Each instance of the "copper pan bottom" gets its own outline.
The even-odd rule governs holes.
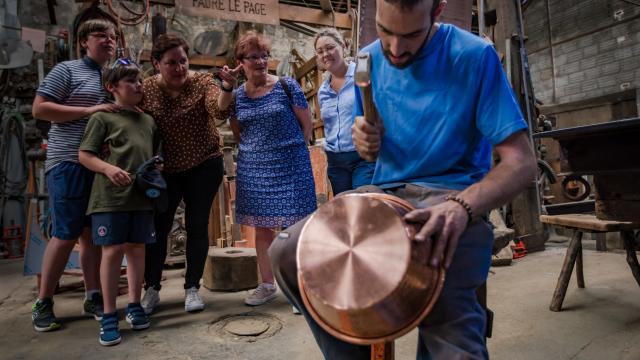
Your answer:
[[[301,233],[297,256],[298,264],[298,281],[303,301],[310,314],[321,327],[335,337],[351,343],[365,345],[393,340],[412,330],[426,317],[433,307],[443,287],[445,275],[444,269],[427,267],[424,244],[411,241],[418,225],[405,223],[401,216],[414,209],[412,205],[404,200],[390,195],[370,193],[346,195],[335,199],[318,210],[306,223]]]

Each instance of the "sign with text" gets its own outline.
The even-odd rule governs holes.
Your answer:
[[[176,9],[180,13],[190,16],[200,16],[237,21],[250,22],[277,25],[279,24],[279,9],[278,0],[175,0]]]

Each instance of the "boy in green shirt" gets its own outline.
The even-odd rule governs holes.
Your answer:
[[[79,162],[96,173],[91,191],[87,212],[92,218],[93,243],[102,247],[102,259],[100,273],[104,303],[104,314],[101,322],[100,343],[105,346],[118,344],[121,340],[116,309],[116,300],[123,254],[127,256],[127,275],[129,291],[129,303],[126,309],[126,320],[134,330],[146,329],[151,325],[139,303],[145,264],[145,244],[155,243],[155,233],[153,219],[153,202],[136,186],[133,174],[140,165],[153,156],[158,147],[159,139],[155,123],[150,116],[141,112],[136,105],[142,100],[142,86],[139,66],[127,59],[119,59],[103,74],[103,83],[107,91],[111,93],[122,110],[116,113],[99,112],[90,117],[79,151]]]

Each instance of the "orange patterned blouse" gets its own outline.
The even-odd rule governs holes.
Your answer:
[[[159,84],[160,78],[159,74],[145,79],[143,83],[143,100],[140,106],[153,117],[160,132],[165,163],[164,170],[169,173],[181,172],[197,166],[209,158],[221,156],[220,143],[221,139],[215,124],[216,119],[226,119],[229,111],[220,111],[217,104],[218,95],[220,91],[213,79],[212,74],[194,72],[190,77],[179,95],[175,99],[171,97],[161,89]]]

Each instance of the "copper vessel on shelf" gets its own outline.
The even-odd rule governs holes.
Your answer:
[[[413,238],[421,225],[404,222],[403,216],[414,208],[410,203],[400,198],[382,193],[365,193],[339,196],[318,209],[309,219],[301,231],[297,253],[298,281],[304,303],[311,315],[321,327],[334,336],[347,342],[364,345],[393,340],[412,330],[425,318],[435,303],[443,286],[445,273],[443,268],[435,269],[427,265],[426,252],[427,242],[413,242]]]

